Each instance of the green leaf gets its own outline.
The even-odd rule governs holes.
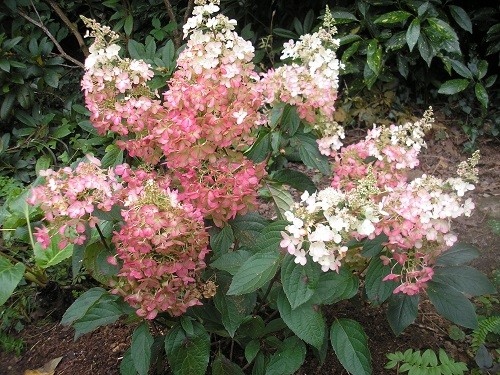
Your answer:
[[[135,368],[140,375],[147,375],[148,373],[151,362],[151,349],[154,341],[153,337],[149,331],[148,325],[144,322],[138,327],[134,331],[132,336],[131,351],[131,355],[133,362]]]
[[[8,73],[10,72],[10,64],[8,60],[2,58],[1,60],[0,58],[0,69]]]
[[[485,60],[480,60],[478,64],[478,71],[477,78],[480,79],[484,78],[487,72],[488,68],[488,62]]]
[[[415,321],[418,313],[419,296],[417,295],[410,296],[402,293],[392,294],[389,300],[387,311],[387,318],[393,332],[398,335],[408,326]]]
[[[297,144],[300,158],[306,166],[317,169],[325,175],[331,175],[331,167],[327,157],[319,152],[318,146],[315,138],[311,135],[302,134],[298,134],[292,139],[297,141],[298,145]]]
[[[0,119],[3,120],[7,119],[10,115],[12,109],[16,98],[16,96],[14,93],[10,93],[5,96],[5,97],[0,108]]]
[[[102,284],[107,285],[112,277],[118,274],[120,267],[111,264],[107,261],[108,257],[117,255],[108,249],[99,241],[86,246],[82,262],[86,269],[93,278]]]
[[[430,300],[439,314],[457,324],[468,328],[475,329],[477,326],[477,318],[474,307],[470,301],[460,292],[450,286],[431,281],[430,281],[426,290]]]
[[[69,325],[76,321],[84,316],[87,312],[103,295],[107,293],[105,289],[101,288],[91,288],[76,299],[74,303],[69,307],[62,317],[61,324],[65,325]]]
[[[331,304],[351,298],[357,293],[359,286],[359,279],[343,266],[338,272],[321,272],[318,283],[314,294],[309,301],[310,303],[319,304]]]
[[[372,39],[369,43],[367,49],[367,62],[368,66],[377,76],[381,69],[382,63],[382,50],[376,39]]]
[[[101,161],[101,168],[106,169],[117,165],[123,163],[124,153],[119,147],[113,144],[107,146],[105,150],[107,152],[104,156]]]
[[[250,213],[248,214],[239,216],[229,221],[229,223],[233,230],[234,236],[239,239],[241,246],[251,246],[255,244],[255,240],[260,234],[263,229],[269,223],[266,219],[257,213]]]
[[[238,271],[245,261],[249,259],[253,255],[249,252],[241,249],[234,252],[230,252],[219,257],[209,264],[213,268],[228,272],[229,274],[234,275]]]
[[[332,16],[335,20],[335,24],[341,24],[348,23],[356,21],[359,21],[354,14],[344,11],[334,11],[330,13],[332,14]]]
[[[118,297],[108,294],[104,294],[98,301],[89,308],[83,317],[74,322],[73,326],[75,330],[75,340],[83,334],[90,332],[103,325],[111,324],[117,321],[124,312],[119,304],[117,303]]]
[[[128,49],[130,57],[133,59],[141,60],[145,54],[146,54],[144,45],[132,39],[131,38],[128,42]]]
[[[317,189],[313,181],[305,174],[299,171],[290,169],[282,169],[273,173],[271,177],[273,181],[288,185],[300,191],[307,191],[312,195]]]
[[[58,234],[51,239],[51,243],[47,249],[43,249],[39,242],[35,243],[34,250],[35,262],[39,267],[43,268],[47,268],[55,265],[72,256],[73,250],[73,244],[68,244],[63,250],[58,247],[60,239]]]
[[[125,18],[124,25],[124,31],[127,36],[130,36],[132,32],[133,28],[133,22],[134,24],[133,16],[134,15],[130,14]]]
[[[470,82],[466,79],[452,79],[454,80],[449,80],[443,83],[440,87],[438,91],[438,93],[447,95],[451,95],[455,94],[464,90],[468,87],[469,83]]]
[[[326,324],[323,316],[320,310],[318,310],[316,306],[309,302],[303,304],[292,310],[292,309],[285,294],[282,290],[278,295],[277,302],[278,308],[281,317],[288,327],[301,339],[307,343],[320,350],[323,344],[324,337],[326,333]]]
[[[380,254],[380,253],[383,249],[385,245],[384,245],[388,240],[388,238],[386,234],[382,233],[375,238],[371,240],[366,240],[363,245],[363,248],[361,254],[365,257],[374,257]]]
[[[59,74],[54,70],[47,70],[44,75],[44,81],[50,86],[54,88],[58,88],[59,82]]]
[[[232,362],[223,355],[219,353],[215,359],[212,364],[212,375],[244,375],[243,370],[236,364]]]
[[[319,265],[315,262],[309,261],[303,266],[294,262],[295,258],[287,253],[283,262],[281,269],[281,280],[283,285],[283,289],[287,297],[292,309],[294,309],[306,302],[314,295],[320,276],[322,272]]]
[[[289,223],[288,221],[281,220],[277,220],[267,225],[265,228],[264,228],[259,236],[253,244],[252,248],[258,252],[280,252],[280,243],[283,239],[281,234]]]
[[[368,299],[377,304],[382,304],[386,299],[390,297],[393,291],[398,285],[393,281],[382,281],[391,271],[391,267],[384,265],[379,257],[371,258],[365,277],[365,289]]]
[[[210,236],[210,245],[213,252],[217,255],[224,254],[228,252],[230,248],[234,241],[234,234],[231,225],[226,225],[218,232]]]
[[[295,106],[286,105],[284,109],[282,114],[280,128],[288,137],[292,137],[297,131],[299,127],[300,123],[300,117],[299,117]]]
[[[0,257],[0,306],[4,304],[12,294],[19,283],[22,279],[25,271],[25,267],[23,263],[19,263],[13,264],[7,259],[1,256]]]
[[[250,159],[256,163],[262,162],[266,159],[268,155],[271,150],[271,134],[266,130],[262,130],[258,137],[249,150],[244,153]]]
[[[430,46],[428,38],[422,33],[420,33],[417,44],[419,52],[421,56],[427,64],[429,68],[430,66],[433,58],[435,54],[435,53],[432,47]]]
[[[284,219],[284,214],[286,211],[290,211],[292,206],[294,205],[294,201],[292,196],[290,192],[286,190],[280,185],[274,185],[266,182],[266,186],[274,202],[277,212],[279,219]]]
[[[434,269],[434,273],[432,281],[438,283],[450,286],[458,291],[471,296],[477,296],[485,294],[492,294],[496,293],[495,287],[483,273],[472,267],[466,266],[451,266],[449,267],[437,267]]]
[[[460,27],[465,30],[472,34],[472,24],[470,19],[468,15],[463,8],[453,5],[449,5],[451,15]]]
[[[40,173],[40,171],[48,169],[50,167],[52,160],[52,158],[48,155],[44,155],[41,155],[37,160],[35,167],[36,174],[39,175]]]
[[[261,252],[254,255],[247,260],[240,268],[235,275],[228,291],[228,295],[239,295],[253,292],[264,285],[273,278],[279,268],[281,257],[278,251],[272,251],[270,252]]]
[[[367,337],[361,325],[356,321],[349,319],[336,319],[331,328],[330,333],[330,338],[332,346],[339,360],[345,369],[350,373],[354,375],[368,375],[372,373],[371,358],[370,353],[368,348]]]
[[[129,348],[124,354],[122,359],[120,363],[120,374],[123,375],[136,375],[137,373],[133,362],[131,353],[131,349]]]
[[[472,73],[464,64],[457,60],[446,57],[446,59],[449,63],[455,72],[461,76],[467,79],[473,79],[473,77]]]
[[[476,83],[475,86],[475,93],[476,97],[481,104],[484,108],[487,108],[488,106],[489,99],[488,94],[484,86],[480,83]]]
[[[168,331],[165,338],[165,350],[173,375],[204,375],[208,366],[210,354],[210,337],[203,326],[198,322],[193,322],[194,335],[188,336],[181,326],[177,324]]]
[[[411,16],[412,15],[408,12],[404,11],[393,11],[382,15],[373,21],[376,24],[381,24],[386,25],[403,22]]]
[[[436,261],[436,265],[443,266],[456,266],[463,265],[467,264],[476,258],[480,256],[480,252],[473,246],[469,244],[461,243],[457,243],[444,252],[438,257]]]
[[[214,297],[214,303],[222,318],[222,322],[230,337],[234,338],[235,333],[245,319],[247,315],[251,312],[255,305],[256,301],[256,294],[254,293],[242,295],[226,295],[228,290],[228,285],[222,277],[218,277],[218,288],[217,293]]]
[[[266,367],[265,375],[292,375],[300,368],[305,360],[306,354],[306,346],[298,337],[293,336],[284,340],[282,345],[271,357]]]
[[[420,20],[416,17],[411,23],[406,33],[406,41],[408,45],[410,51],[412,51],[419,39],[420,35]]]
[[[288,39],[297,39],[298,37],[299,36],[295,33],[287,29],[279,28],[274,28],[273,30],[273,34]]]
[[[252,339],[245,347],[245,358],[249,364],[250,363],[255,359],[260,350],[260,341],[256,339]]]

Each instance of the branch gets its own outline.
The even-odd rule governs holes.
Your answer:
[[[84,69],[84,64],[67,54],[55,38],[50,32],[41,22],[37,22],[22,11],[18,9],[18,13],[24,18],[31,23],[35,25],[44,31],[44,32],[51,40],[54,44],[58,50],[60,54],[60,56],[72,62],[76,65]]]
[[[191,15],[192,12],[194,7],[194,0],[189,0],[188,3],[185,14],[184,15],[183,23],[186,24],[187,21]]]
[[[81,49],[85,57],[88,57],[89,52],[88,48],[85,43],[75,24],[71,22],[61,8],[52,0],[44,0],[47,1],[57,14],[63,22],[69,29],[76,38]]]
[[[167,13],[171,22],[176,23],[177,23],[175,14],[173,10],[172,6],[169,0],[164,0],[164,3],[166,7]],[[177,27],[173,32],[174,46],[175,44],[176,49],[177,49],[181,46],[182,40],[181,33],[180,35],[179,31]]]

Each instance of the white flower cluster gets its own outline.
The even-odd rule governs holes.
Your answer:
[[[286,227],[286,232],[282,232],[283,241],[279,245],[295,257],[295,262],[302,265],[307,263],[306,253],[310,256],[314,262],[320,264],[323,271],[333,270],[337,272],[341,265],[341,261],[345,256],[348,249],[345,243],[352,238],[352,235],[369,236],[376,230],[374,224],[378,222],[384,213],[381,208],[368,200],[369,196],[368,191],[361,191],[366,187],[360,183],[360,190],[352,191],[347,195],[340,191],[330,187],[310,195],[306,191],[301,197],[301,202],[295,205],[292,211],[285,212],[285,217],[291,224]]]
[[[217,68],[220,64],[224,64],[227,71],[227,78],[232,78],[240,72],[237,63],[250,63],[254,56],[254,47],[250,41],[246,41],[234,31],[237,21],[220,14],[212,17],[211,15],[219,11],[218,1],[211,1],[206,4],[202,2],[193,9],[193,14],[183,27],[184,37],[189,37],[187,44],[188,48],[184,50],[178,60],[179,65],[188,64],[196,74],[201,74],[202,70]]]

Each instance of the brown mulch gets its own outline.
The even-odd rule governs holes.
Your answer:
[[[122,322],[100,328],[74,341],[73,330],[52,322],[28,325],[19,335],[25,342],[25,352],[18,358],[9,353],[0,353],[0,375],[23,375],[25,370],[38,368],[55,357],[64,357],[56,369],[55,375],[108,375],[119,374],[119,364],[124,352],[130,344],[131,333],[134,327]],[[383,309],[366,306],[361,300],[353,299],[325,309],[325,315],[330,323],[334,318],[348,317],[356,320],[362,324],[368,336],[375,375],[390,374],[391,372],[382,368],[387,361],[385,354],[399,350],[403,351],[409,348],[418,349],[433,349],[444,348],[455,360],[473,363],[467,352],[468,343],[455,341],[449,338],[447,330],[450,324],[435,313],[431,305],[426,301],[422,302],[418,321],[411,325],[397,338],[393,335],[385,318]],[[472,243],[478,247],[482,254],[480,258],[475,261],[474,266],[489,274],[499,268],[500,238],[492,232],[489,221],[493,219],[500,220],[500,162],[498,141],[484,139],[480,144],[482,155],[480,166],[480,180],[472,196],[477,206],[474,215],[470,218],[457,220],[455,227],[460,241]],[[429,147],[422,154],[419,170],[423,173],[433,174],[444,178],[454,175],[457,163],[466,158],[461,149],[465,139],[460,130],[446,130],[444,139],[431,138],[428,142]],[[315,357],[309,352],[306,363],[296,375],[338,375],[347,373],[338,362],[330,349],[325,363],[321,366]]]

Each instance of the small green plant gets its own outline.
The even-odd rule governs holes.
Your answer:
[[[17,356],[20,356],[22,351],[24,347],[24,342],[22,339],[16,338],[4,332],[0,331],[0,349],[8,353],[13,353]]]
[[[398,374],[408,372],[408,375],[457,375],[464,374],[468,369],[465,363],[461,362],[457,362],[452,358],[450,358],[444,350],[440,348],[437,356],[433,350],[429,349],[425,350],[423,353],[409,349],[403,353],[399,351],[386,354],[389,361],[385,366],[386,369],[395,369]]]
[[[500,334],[500,316],[491,316],[478,321],[478,327],[472,332],[472,337],[471,347],[475,354],[481,345],[484,345],[487,340],[487,337],[490,333],[498,335]]]

